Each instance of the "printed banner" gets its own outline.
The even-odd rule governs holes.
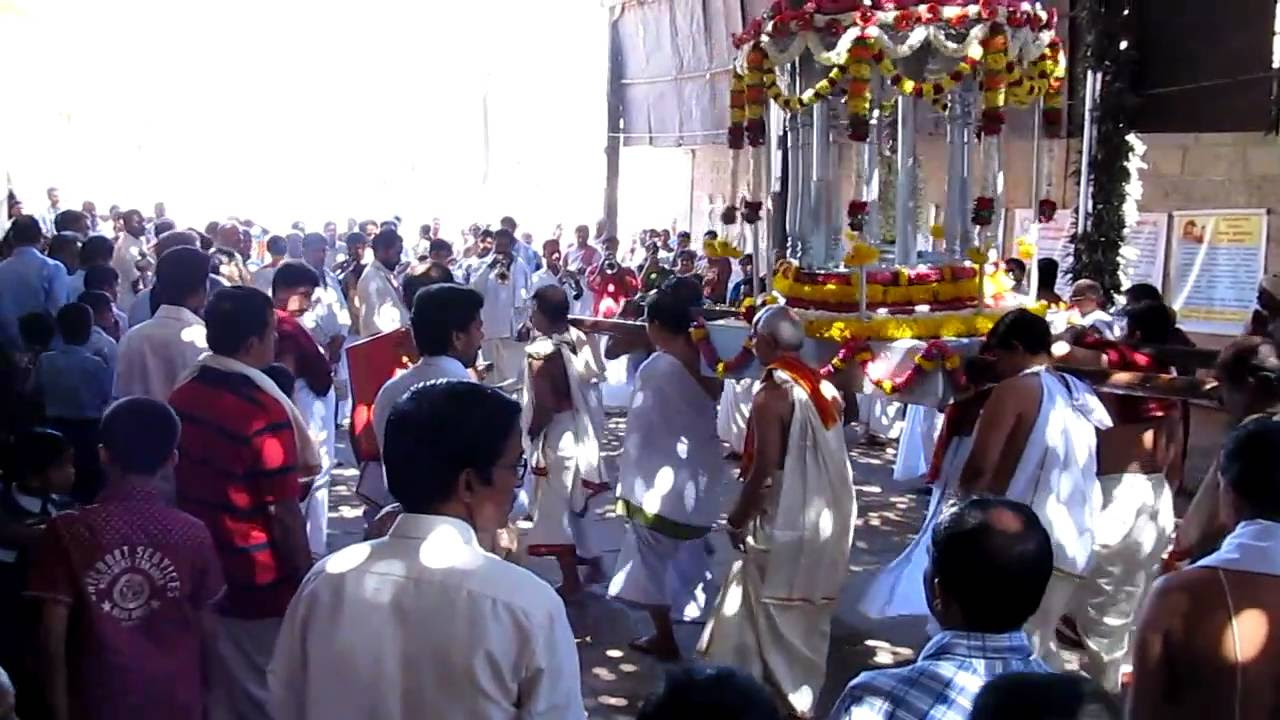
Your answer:
[[[1125,259],[1121,282],[1125,286],[1141,283],[1148,283],[1163,291],[1168,231],[1168,215],[1164,213],[1140,213],[1138,221],[1128,234],[1122,253]],[[1071,283],[1066,272],[1071,263],[1073,251],[1072,239],[1075,229],[1075,214],[1073,209],[1058,210],[1053,222],[1039,225],[1036,241],[1038,257],[1056,259],[1060,268],[1055,291],[1064,298],[1068,296]],[[1014,213],[1014,237],[1030,237],[1035,214],[1030,209],[1016,209]]]
[[[1173,264],[1170,287],[1171,304],[1178,312],[1179,324],[1185,331],[1224,335],[1238,335],[1243,331],[1256,301],[1257,287],[1265,268],[1267,228],[1267,210],[1226,210],[1178,211],[1173,213]]]

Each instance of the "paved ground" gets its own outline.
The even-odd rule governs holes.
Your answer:
[[[861,588],[881,565],[893,559],[916,533],[927,505],[928,496],[886,488],[891,478],[894,447],[861,446],[852,453],[857,484],[859,511],[852,561],[853,573],[841,598],[841,608],[834,626],[825,687],[819,703],[819,717],[831,706],[846,682],[863,669],[909,662],[925,639],[923,623],[869,623],[852,609]],[[580,651],[584,699],[591,718],[632,718],[640,702],[660,684],[664,666],[627,648],[628,640],[651,631],[646,615],[605,599],[603,586],[597,585],[567,607]],[[356,474],[350,465],[350,453],[344,446],[338,454],[348,462],[336,472],[331,511],[331,546],[333,550],[359,540],[363,527],[360,506],[352,492]],[[723,578],[736,555],[719,529],[710,537],[716,551],[712,561],[715,577]],[[611,416],[605,449],[606,462],[616,462],[626,417]],[[609,499],[600,499],[597,526],[606,534],[621,538],[622,524],[608,509]],[[677,626],[678,641],[689,658],[701,632],[701,623]],[[527,565],[550,582],[559,582],[555,562],[535,558]]]

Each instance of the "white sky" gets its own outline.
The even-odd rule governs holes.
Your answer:
[[[66,208],[92,198],[103,213],[113,203],[149,211],[156,200],[166,201],[170,215],[186,226],[237,214],[279,229],[297,218],[316,225],[326,219],[402,216],[410,228],[439,215],[450,232],[474,220],[493,223],[509,213],[538,236],[556,224],[591,224],[601,213],[603,194],[607,17],[598,0],[216,0],[0,0],[0,46],[6,47],[6,108],[0,115],[0,170],[8,172],[29,213],[44,210],[44,188],[58,185]],[[487,93],[489,142],[486,156],[482,100]]]

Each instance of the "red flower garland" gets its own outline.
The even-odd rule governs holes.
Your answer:
[[[921,374],[945,368],[951,375],[953,381],[957,386],[963,384],[964,379],[958,356],[952,348],[942,340],[930,340],[917,356],[911,369],[903,376],[895,379],[888,376],[878,379],[867,376],[871,383],[887,395],[897,394],[911,386]],[[865,374],[874,357],[868,341],[862,338],[851,338],[840,347],[832,361],[819,371],[822,378],[828,378],[847,366],[850,361],[857,362]]]

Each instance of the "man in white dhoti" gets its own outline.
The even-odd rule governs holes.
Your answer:
[[[488,262],[471,273],[470,285],[484,296],[483,316],[486,336],[482,348],[484,359],[494,365],[486,379],[490,384],[499,385],[514,380],[518,381],[524,366],[523,345],[519,338],[527,320],[530,282],[530,269],[512,252],[516,239],[510,231],[500,229],[494,235],[494,249]]]
[[[647,609],[656,633],[631,642],[631,648],[668,660],[680,658],[671,619],[693,621],[702,617],[707,599],[706,585],[711,579],[706,538],[718,518],[726,471],[715,429],[716,400],[720,394],[719,381],[701,376],[699,354],[688,332],[693,320],[693,303],[700,302],[701,288],[690,282],[658,290],[646,307],[647,334],[656,350],[637,371],[620,469],[618,488],[619,509],[629,520],[616,570],[608,591],[609,596]]]
[[[1030,505],[1047,528],[1054,547],[1054,572],[1040,607],[1026,628],[1038,655],[1052,667],[1063,668],[1056,637],[1057,626],[1092,559],[1096,526],[1103,499],[1097,475],[1097,430],[1112,427],[1110,415],[1089,386],[1072,377],[1054,372],[1049,366],[1052,337],[1046,320],[1021,308],[1002,316],[987,336],[987,349],[995,357],[996,373],[1001,379],[984,407],[975,432],[973,446],[959,480],[961,492],[1001,495]]]
[[[558,285],[547,285],[534,293],[531,323],[540,336],[526,348],[528,363],[522,418],[534,484],[531,489],[533,525],[526,538],[528,556],[556,557],[562,573],[561,595],[568,597],[582,590],[577,568],[580,563],[588,566],[595,577],[603,576],[599,549],[591,536],[589,520],[586,516],[588,499],[611,488],[611,483],[600,460],[600,441],[604,434],[604,411],[598,384],[604,377],[604,364],[596,344],[568,323],[570,303],[566,292]]]
[[[320,285],[313,293],[311,308],[301,317],[301,322],[324,351],[329,361],[334,367],[334,380],[335,400],[339,409],[349,397],[349,383],[346,363],[342,350],[350,339],[351,317],[339,278],[324,265],[329,245],[325,236],[317,233],[310,233],[304,238],[303,261],[319,275]]]
[[[1182,473],[1182,423],[1180,403],[1174,400],[1106,395],[1104,400],[1116,426],[1098,434],[1098,472],[1103,501],[1095,533],[1094,559],[1069,608],[1079,632],[1079,643],[1084,650],[1081,669],[1113,693],[1120,693],[1122,676],[1130,669],[1131,643],[1139,607],[1159,572],[1175,526],[1172,488],[1180,485]],[[1136,349],[1136,344],[1168,345],[1174,325],[1171,311],[1161,302],[1144,302],[1127,306],[1124,343],[1106,339],[1094,328],[1079,334],[1073,341],[1068,363],[1124,371],[1169,374],[1173,368]]]
[[[403,245],[402,239],[395,230],[389,229],[378,233],[372,240],[374,259],[361,275],[356,287],[357,303],[360,314],[359,328],[362,337],[369,337],[401,328],[409,325],[410,313],[404,302],[395,270],[399,264]]]
[[[327,554],[327,538],[331,473],[335,463],[336,408],[332,365],[319,344],[301,322],[301,318],[313,309],[313,297],[321,282],[318,274],[306,264],[294,260],[278,265],[272,279],[272,296],[277,316],[276,360],[289,368],[296,378],[291,397],[320,456],[320,471],[312,479],[306,495],[302,501],[309,546],[313,557],[319,558]]]
[[[123,214],[123,230],[116,239],[111,264],[119,273],[119,285],[117,305],[122,311],[128,313],[137,295],[143,288],[143,271],[154,266],[154,260],[147,251],[148,241],[145,220],[140,211],[132,208]]]
[[[753,328],[756,357],[767,370],[753,403],[748,442],[742,466],[743,490],[728,518],[730,538],[745,557],[735,563],[717,602],[716,613],[705,629],[698,649],[710,662],[742,668],[772,688],[796,717],[811,717],[825,678],[831,621],[839,592],[848,573],[856,506],[852,476],[841,421],[844,406],[836,390],[798,357],[805,340],[804,323],[786,306],[772,306],[757,314]]]

